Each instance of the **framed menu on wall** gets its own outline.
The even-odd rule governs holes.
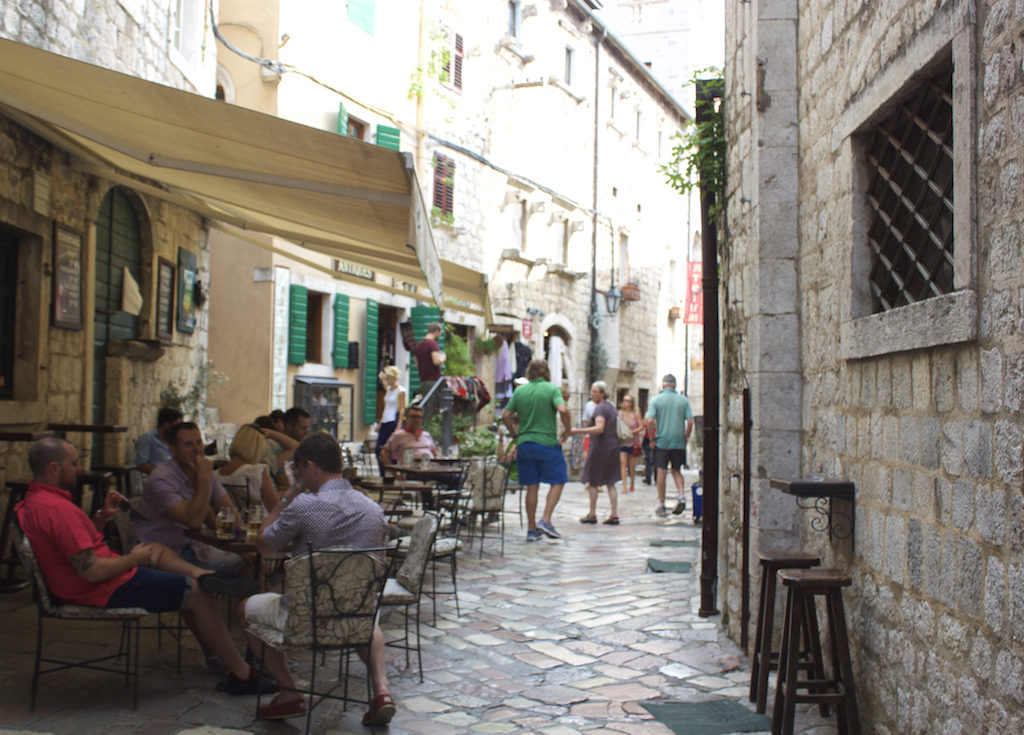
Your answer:
[[[175,295],[175,265],[162,257],[158,261],[157,286],[157,306],[156,337],[160,340],[171,340],[173,336]]]
[[[83,325],[82,280],[82,250],[83,238],[81,233],[59,224],[55,223],[54,228],[53,280],[53,306],[52,319],[54,326],[71,329],[81,329]]]
[[[180,247],[178,253],[178,280],[177,327],[180,332],[194,333],[196,319],[195,314],[196,306],[194,298],[197,269],[197,259],[195,254]]]

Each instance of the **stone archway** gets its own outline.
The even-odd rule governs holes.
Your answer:
[[[573,349],[575,334],[570,322],[561,315],[546,315],[541,324],[542,348],[543,357],[547,360],[551,373],[551,381],[558,386],[563,382],[567,382],[572,391],[576,377],[573,356]]]

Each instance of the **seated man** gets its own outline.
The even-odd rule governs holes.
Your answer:
[[[158,411],[156,428],[140,436],[136,442],[135,466],[140,472],[147,473],[152,472],[158,465],[168,461],[171,457],[167,442],[170,429],[181,422],[183,417],[180,411],[174,408],[164,407]]]
[[[231,574],[251,575],[243,558],[237,554],[221,550],[189,538],[185,533],[187,529],[200,529],[206,521],[210,527],[215,527],[215,515],[221,508],[234,506],[212,469],[212,461],[203,455],[204,446],[201,432],[196,424],[189,422],[176,425],[169,432],[168,439],[172,460],[161,465],[152,472],[146,481],[135,525],[135,537],[142,542],[161,542],[189,562],[201,567]]]
[[[155,613],[181,611],[200,644],[220,658],[230,672],[217,688],[231,694],[251,694],[276,691],[276,687],[246,663],[233,644],[211,592],[245,596],[254,586],[254,582],[229,578],[203,570],[187,562],[160,543],[139,544],[121,557],[104,543],[100,531],[125,499],[117,491],[108,491],[103,508],[91,519],[71,501],[70,489],[74,488],[80,465],[77,450],[63,439],[47,438],[37,441],[30,449],[28,458],[33,477],[24,500],[16,506],[18,521],[33,548],[46,584],[52,595],[63,602],[89,607],[108,608],[139,607]]]
[[[328,434],[318,433],[308,437],[300,443],[294,454],[292,482],[286,494],[266,518],[259,533],[257,545],[263,552],[278,551],[291,544],[296,554],[301,554],[312,545],[313,550],[339,546],[361,549],[384,547],[387,537],[387,524],[380,506],[352,487],[342,476],[343,461],[338,442]],[[359,655],[368,666],[374,692],[371,709],[364,715],[363,724],[383,725],[390,721],[395,711],[395,705],[389,693],[386,672],[385,643],[379,627],[375,627],[370,650],[360,650]],[[280,719],[303,715],[306,707],[303,697],[294,691],[295,683],[282,652],[266,647],[263,662],[268,672],[277,679],[283,689],[275,699],[259,709],[259,716],[266,719]],[[264,593],[245,599],[239,608],[244,624],[251,622],[283,630],[288,612],[280,594]],[[250,649],[260,651],[263,643],[248,633]]]
[[[380,459],[382,464],[403,464],[406,451],[411,451],[414,460],[424,455],[431,458],[437,457],[436,444],[428,432],[423,429],[423,410],[421,406],[413,404],[406,409],[404,426],[393,433],[381,450]],[[426,509],[433,509],[435,505],[433,494],[430,490],[421,490],[422,505]],[[424,477],[411,471],[404,473],[411,479],[420,479]],[[431,476],[427,480],[439,480],[438,476]],[[452,478],[440,478],[442,482]]]

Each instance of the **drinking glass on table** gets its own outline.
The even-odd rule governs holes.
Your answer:
[[[264,514],[262,505],[255,505],[247,510],[247,536],[251,539],[256,538],[264,520]]]
[[[236,525],[236,515],[234,509],[229,507],[223,507],[218,513],[216,519],[216,533],[218,538],[222,540],[230,540],[234,538]]]

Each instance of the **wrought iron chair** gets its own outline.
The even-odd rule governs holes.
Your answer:
[[[287,560],[284,565],[287,591],[290,596],[289,609],[284,630],[251,623],[246,629],[266,645],[277,649],[302,648],[311,651],[308,688],[295,690],[309,695],[305,733],[309,733],[313,709],[327,699],[341,700],[345,709],[349,700],[348,653],[361,647],[370,648],[381,598],[392,564],[387,548],[364,549],[336,548],[313,551],[311,545],[309,553]],[[322,666],[327,651],[338,651],[342,657],[338,665],[345,664],[341,681],[323,691],[317,691],[318,658]],[[372,708],[372,694],[369,665],[366,671],[367,705]],[[342,695],[334,694],[338,686],[343,686]]]
[[[124,675],[126,686],[131,680],[133,691],[133,708],[137,708],[138,698],[138,657],[140,621],[149,612],[141,608],[97,608],[59,603],[50,595],[30,542],[23,532],[15,517],[11,525],[12,540],[21,563],[33,582],[37,604],[37,624],[36,649],[30,697],[30,710],[34,709],[37,694],[39,678],[45,674],[53,673],[71,668],[83,668]],[[44,620],[55,619],[88,622],[120,623],[122,627],[119,646],[116,653],[89,659],[72,661],[65,658],[54,658],[44,655]],[[124,657],[124,665],[116,668],[106,664]],[[42,668],[42,664],[53,664],[50,668]]]
[[[473,467],[469,472],[468,485],[470,493],[464,493],[466,504],[461,515],[470,528],[469,542],[474,536],[474,526],[479,522],[480,534],[480,556],[482,557],[488,522],[497,524],[502,557],[504,553],[504,537],[505,529],[504,512],[505,496],[508,483],[509,472],[508,468],[500,464],[486,462]]]
[[[388,646],[404,649],[406,653],[406,669],[410,666],[410,651],[416,650],[421,682],[423,678],[420,624],[420,603],[424,576],[437,534],[438,520],[434,515],[425,515],[418,521],[413,529],[405,558],[394,578],[387,580],[381,602],[382,607],[402,607],[404,614],[404,635],[403,639],[386,642]],[[410,611],[415,606],[416,635],[415,646],[410,641]]]

